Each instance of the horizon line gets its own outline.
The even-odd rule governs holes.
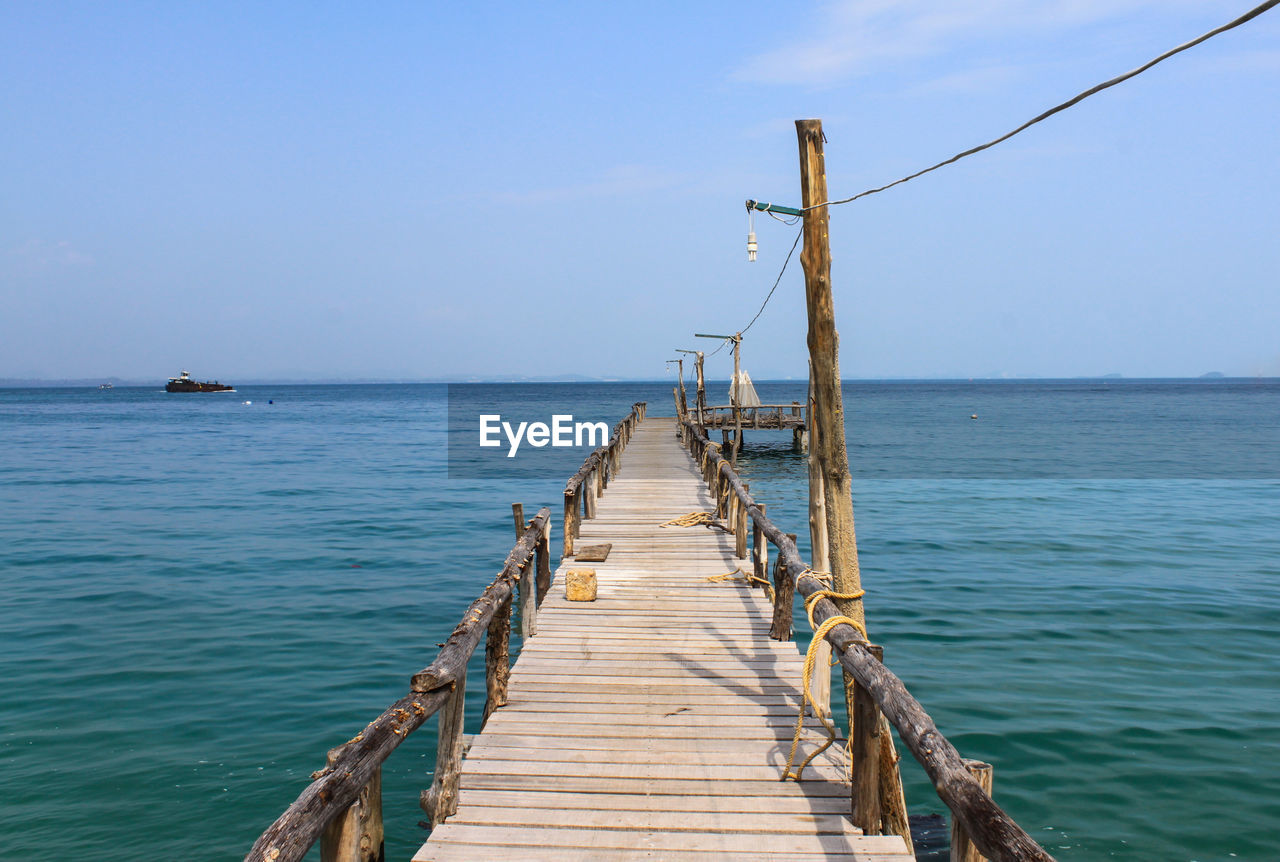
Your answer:
[[[598,378],[577,376],[527,378],[504,376],[412,378],[380,377],[357,377],[347,378],[319,376],[312,378],[273,377],[247,379],[230,385],[256,386],[283,385],[387,385],[552,384],[636,384],[642,383],[675,384],[672,378],[637,377]],[[1130,377],[1117,374],[1058,376],[958,376],[936,377],[901,376],[863,377],[841,377],[841,383],[895,383],[910,382],[955,383],[985,382],[996,383],[1080,381],[1123,382],[1166,381],[1239,381],[1280,380],[1280,377],[1267,375],[1231,376],[1211,372],[1195,376],[1152,376]],[[80,378],[0,378],[0,388],[95,388],[103,384],[132,388],[155,386],[163,388],[165,379],[144,379],[112,377]],[[808,379],[800,377],[763,377],[754,379],[754,383],[800,383]],[[708,377],[709,382],[728,383],[730,378]]]

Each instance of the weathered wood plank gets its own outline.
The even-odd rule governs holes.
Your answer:
[[[609,829],[546,828],[535,830],[498,826],[445,824],[437,829],[438,840],[459,843],[484,843],[510,847],[537,846],[573,847],[587,849],[629,849],[640,846],[655,852],[695,850],[722,852],[750,852],[777,853],[799,851],[837,853],[889,853],[902,845],[895,836],[836,835],[819,833],[806,836],[709,832]]]

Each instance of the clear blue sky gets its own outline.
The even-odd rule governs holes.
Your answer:
[[[1044,108],[1244,12],[1251,0],[860,1],[828,3],[460,4],[5,3],[0,14],[0,377],[164,377],[186,367],[199,377],[419,377],[526,374],[661,377],[674,348],[695,346],[691,333],[744,327],[775,277],[796,229],[759,218],[760,262],[746,263],[744,198],[799,203],[794,118],[824,119],[832,196],[876,186],[1010,129]],[[1280,10],[1196,48],[1035,128],[1002,146],[893,191],[832,211],[833,272],[844,377],[1280,374]],[[805,375],[803,280],[796,260],[744,345],[744,365],[756,378]],[[727,350],[708,371],[727,374]]]

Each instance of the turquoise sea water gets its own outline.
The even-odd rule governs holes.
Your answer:
[[[151,390],[0,390],[0,846],[0,858],[239,859],[259,832],[296,796],[330,747],[350,737],[401,693],[498,568],[512,541],[510,502],[552,506],[558,536],[561,474],[502,481],[448,476],[445,443],[446,389],[442,386],[262,386],[229,395],[175,396]],[[860,551],[871,626],[891,665],[964,755],[995,763],[997,800],[1060,860],[1266,860],[1280,857],[1280,472],[1275,467],[1280,385],[1267,384],[887,384],[846,386]],[[776,522],[804,534],[804,463],[784,433],[750,435],[742,470]],[[422,839],[416,798],[433,765],[433,730],[423,729],[392,755],[384,776],[389,858],[407,858]],[[576,400],[584,417],[615,422],[635,400],[648,399],[651,414],[669,413],[670,384],[510,387],[505,398]],[[913,813],[942,808],[909,756],[903,766]],[[801,385],[760,385],[764,400],[801,398]]]

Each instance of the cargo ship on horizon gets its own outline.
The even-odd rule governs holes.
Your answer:
[[[189,372],[183,370],[178,377],[170,377],[165,387],[166,392],[234,392],[234,386],[221,384],[216,381],[210,382],[192,381]]]

